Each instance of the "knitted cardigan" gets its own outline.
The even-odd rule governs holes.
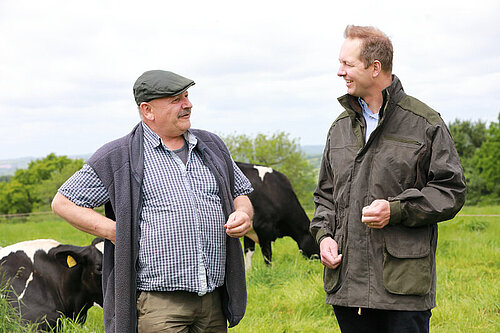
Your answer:
[[[111,199],[105,206],[105,215],[116,221],[116,246],[106,239],[103,260],[103,273],[102,277],[104,302],[103,309],[105,332],[137,332],[136,286],[136,263],[138,255],[138,225],[142,204],[142,185],[144,173],[143,129],[140,122],[128,135],[106,144],[98,150],[87,162],[95,171],[105,186]],[[233,203],[234,189],[234,171],[230,154],[225,145],[219,137],[207,131],[193,129],[189,131],[199,139],[196,146],[204,162],[211,170],[219,186],[219,193],[226,219],[234,209]],[[223,310],[230,327],[236,326],[243,317],[246,306],[246,286],[243,255],[240,240],[227,236],[226,265],[225,283],[222,288],[222,298]]]

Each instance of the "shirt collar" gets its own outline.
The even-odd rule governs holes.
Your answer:
[[[163,147],[163,143],[161,139],[148,125],[143,122],[142,123],[142,124],[144,132],[144,136],[145,140],[151,144],[154,148]],[[183,135],[190,148],[196,146],[197,142],[197,138],[188,130]]]
[[[379,118],[379,114],[377,113],[374,114],[369,108],[365,101],[360,97],[358,97],[358,101],[363,111],[363,115],[366,117],[370,117],[370,118],[378,120]]]
[[[153,131],[143,122],[142,123],[142,124],[144,132],[144,136],[145,140],[151,144],[154,148],[161,146],[162,144],[161,138]]]

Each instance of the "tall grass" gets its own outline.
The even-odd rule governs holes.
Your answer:
[[[440,224],[437,257],[437,307],[433,311],[431,322],[431,332],[500,332],[500,217],[483,217],[459,216],[452,220]],[[340,332],[331,307],[325,304],[325,295],[322,285],[322,266],[320,262],[307,260],[300,255],[296,243],[290,238],[276,240],[273,246],[273,262],[271,267],[266,267],[258,247],[253,259],[253,267],[247,274],[248,302],[246,315],[238,326],[228,331],[237,333],[252,332]],[[0,223],[0,246],[35,238],[53,238],[63,243],[71,243],[77,245],[89,245],[93,237],[78,231],[59,219],[52,217],[36,221],[29,219],[16,223]],[[104,332],[102,325],[102,310],[95,307],[89,311],[87,321],[83,327],[67,319],[61,324],[62,332],[78,333],[83,332]],[[465,215],[500,214],[500,205],[487,207],[465,207],[460,214]],[[0,332],[12,332],[3,328],[3,324],[0,320]]]
[[[38,325],[24,321],[21,318],[18,311],[11,306],[4,297],[0,297],[0,333],[33,333],[38,332]],[[89,311],[90,319],[83,325],[79,324],[76,319],[74,320],[70,318],[63,317],[58,320],[57,327],[51,328],[47,332],[54,333],[58,332],[65,333],[91,333],[104,332],[102,320],[102,310],[94,308]],[[0,287],[0,295],[5,295],[9,292],[4,287]]]
[[[5,285],[6,284],[1,283],[0,286],[0,333],[31,333],[36,332],[36,325],[24,322],[19,315],[16,309],[11,306],[7,301],[6,297],[10,292]]]

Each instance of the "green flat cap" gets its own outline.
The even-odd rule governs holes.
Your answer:
[[[134,97],[138,106],[143,102],[148,102],[154,99],[165,97],[169,97],[178,95],[185,91],[190,87],[196,83],[192,80],[186,78],[172,72],[161,70],[151,70],[143,73],[136,81],[133,87]]]

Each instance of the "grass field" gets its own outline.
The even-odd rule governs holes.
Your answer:
[[[440,224],[437,256],[438,276],[437,300],[438,306],[434,309],[431,324],[431,332],[500,332],[500,217],[489,216],[459,216],[452,220]],[[253,258],[253,268],[247,273],[248,303],[246,316],[237,327],[229,330],[231,332],[339,332],[331,307],[325,304],[325,294],[322,287],[322,266],[320,262],[307,260],[300,255],[296,244],[289,238],[276,240],[273,246],[273,267],[266,268],[258,249]],[[38,238],[52,238],[64,243],[79,245],[89,245],[93,237],[78,231],[54,216],[35,216],[26,220],[0,221],[0,247],[20,241]],[[88,319],[84,327],[67,322],[62,332],[104,332],[102,325],[102,310],[95,307],[90,310]],[[459,215],[500,215],[500,205],[486,207],[465,207]],[[0,318],[0,332],[12,332],[4,327]]]

